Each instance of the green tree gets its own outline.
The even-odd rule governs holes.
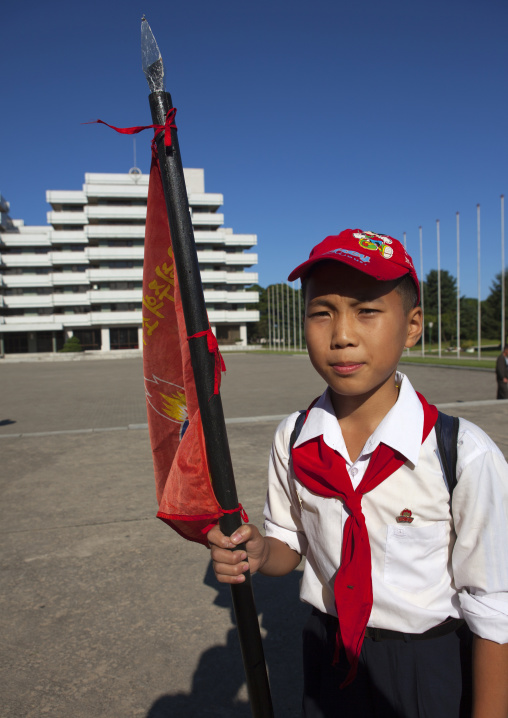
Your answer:
[[[447,270],[441,270],[441,305],[442,313],[453,312],[456,310],[456,299],[457,295],[456,280]],[[438,308],[438,271],[433,269],[427,275],[424,283],[425,301],[425,310],[437,316]]]
[[[490,293],[486,300],[482,302],[482,335],[492,339],[501,341],[501,287],[502,276],[500,271],[491,284]],[[505,316],[508,316],[507,308],[508,304],[507,299],[508,281],[507,270],[505,270]]]
[[[460,304],[460,326],[461,346],[464,348],[477,344],[477,310],[478,302],[476,298],[465,297],[461,297]]]
[[[441,298],[441,341],[452,344],[456,343],[456,310],[457,294],[456,279],[446,270],[441,270],[440,274]],[[427,275],[424,284],[425,323],[428,327],[428,322],[431,321],[435,324],[432,330],[433,341],[437,341],[438,337],[438,271],[433,269]]]
[[[259,299],[257,304],[248,306],[259,311],[260,315],[259,321],[255,323],[251,322],[247,323],[247,336],[249,344],[260,343],[263,339],[267,340],[268,336],[268,323],[267,300],[267,290],[258,285],[252,285],[249,289],[249,291],[257,291],[259,294]]]
[[[79,352],[83,351],[81,343],[78,337],[74,336],[70,336],[67,340],[64,345],[59,351],[62,352]]]

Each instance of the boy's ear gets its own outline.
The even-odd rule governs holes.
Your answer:
[[[410,311],[407,318],[408,322],[408,331],[405,348],[411,348],[417,343],[421,336],[423,329],[423,313],[421,307],[416,307]]]

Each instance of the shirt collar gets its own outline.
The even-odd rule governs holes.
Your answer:
[[[362,455],[372,453],[380,443],[384,443],[399,452],[415,466],[417,465],[422,441],[424,415],[421,403],[409,380],[404,374],[396,372],[396,381],[400,388],[397,402],[386,415],[365,444]],[[326,444],[346,458],[349,458],[340,427],[335,414],[329,393],[327,388],[310,411],[299,437],[295,443],[295,447],[318,436],[322,436]]]

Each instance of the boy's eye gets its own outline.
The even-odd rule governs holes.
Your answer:
[[[360,309],[360,313],[363,314],[373,314],[378,313],[379,310],[376,309],[371,307],[364,307]]]
[[[329,312],[325,310],[320,310],[318,311],[314,311],[308,314],[310,315],[307,316],[312,317],[317,317],[328,316],[329,314]]]

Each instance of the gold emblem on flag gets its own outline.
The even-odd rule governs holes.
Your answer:
[[[187,418],[188,414],[187,409],[186,398],[183,391],[177,391],[174,395],[169,396],[161,392],[160,393],[162,400],[162,409],[167,416],[177,422],[184,422]]]

